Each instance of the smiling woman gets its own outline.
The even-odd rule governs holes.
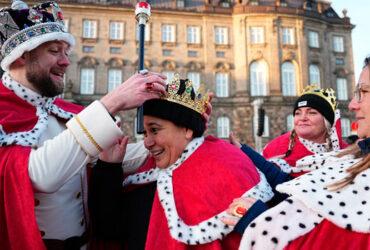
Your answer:
[[[296,100],[293,111],[294,119],[294,126],[293,130],[275,139],[268,143],[263,151],[263,156],[279,166],[283,171],[288,173],[293,177],[299,176],[307,172],[307,170],[296,168],[296,161],[305,156],[330,151],[337,151],[346,147],[348,145],[343,142],[341,136],[339,112],[336,108],[337,104],[334,90],[330,89],[320,89],[314,84],[305,89],[300,97]]]
[[[200,89],[195,94],[191,81],[179,79],[177,75],[167,86],[167,96],[160,99],[145,102],[143,110],[144,116],[144,144],[151,154],[146,164],[139,169],[137,173],[128,176],[123,182],[124,197],[112,197],[113,193],[121,193],[114,188],[107,187],[114,185],[119,188],[122,180],[118,178],[118,184],[112,184],[116,177],[110,178],[108,173],[109,169],[98,165],[92,172],[90,183],[93,190],[90,194],[91,213],[94,228],[99,228],[100,234],[105,240],[114,234],[119,241],[130,249],[205,249],[236,249],[240,241],[240,236],[220,220],[226,213],[229,203],[235,198],[246,196],[258,198],[265,202],[272,198],[272,192],[264,176],[260,175],[249,158],[238,149],[229,143],[211,136],[202,137],[205,127],[202,117],[209,96]],[[117,201],[122,201],[121,210],[112,216],[112,211],[117,211]],[[122,231],[109,233],[112,228],[118,228]],[[122,175],[122,171],[119,166],[115,172]],[[98,183],[104,183],[109,184],[102,186]],[[109,201],[104,197],[111,196]]]

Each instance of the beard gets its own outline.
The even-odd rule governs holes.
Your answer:
[[[37,59],[38,58],[32,57],[30,62],[26,64],[26,77],[28,81],[32,84],[35,89],[37,89],[40,94],[47,97],[54,97],[63,93],[64,89],[64,84],[61,82],[57,82],[53,81],[49,75],[49,72],[47,72],[41,68]],[[54,69],[52,68],[49,70],[51,71]]]

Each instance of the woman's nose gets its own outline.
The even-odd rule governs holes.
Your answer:
[[[359,108],[359,104],[357,98],[355,97],[354,96],[348,106],[349,109],[353,111],[353,110],[357,110]]]

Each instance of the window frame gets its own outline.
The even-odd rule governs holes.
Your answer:
[[[81,68],[80,73],[80,94],[83,95],[90,95],[94,94],[95,88],[95,69],[91,68]],[[88,75],[85,74],[92,74],[92,76]],[[88,81],[92,80],[91,81],[91,82]],[[88,82],[83,82],[86,81]],[[89,79],[90,78],[92,79]]]

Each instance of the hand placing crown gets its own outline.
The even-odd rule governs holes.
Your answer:
[[[2,45],[1,52],[3,59],[1,63],[2,68],[7,71],[11,63],[21,56],[26,51],[31,51],[43,43],[54,40],[66,41],[70,46],[71,51],[75,43],[73,36],[66,31],[66,27],[64,25],[64,18],[61,10],[56,2],[46,2],[38,4],[30,8],[28,8],[27,4],[19,0],[14,0],[12,6],[3,8],[0,11],[0,37]],[[51,12],[47,11],[51,8]]]
[[[308,94],[313,94],[318,96],[322,98],[329,103],[334,112],[338,104],[336,100],[335,91],[331,88],[323,89],[319,87],[318,83],[312,83],[312,84],[306,87],[303,91],[301,96]]]
[[[162,99],[182,105],[191,109],[201,114],[201,115],[205,113],[206,109],[206,105],[209,101],[209,90],[204,94],[204,86],[201,84],[198,90],[195,93],[192,81],[187,79],[185,80],[180,80],[179,76],[177,73],[167,86],[167,96],[160,99]]]

